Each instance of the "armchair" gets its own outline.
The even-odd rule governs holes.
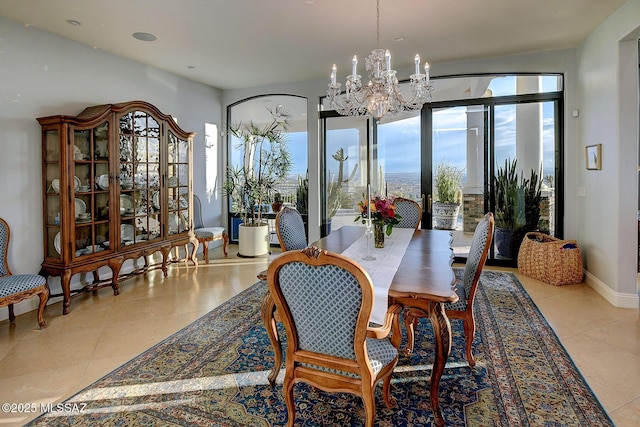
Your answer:
[[[314,246],[298,251],[287,251],[271,262],[267,272],[268,290],[275,303],[287,335],[287,346],[284,385],[283,389],[288,412],[288,426],[293,426],[295,421],[294,386],[296,382],[304,382],[328,392],[347,392],[360,396],[364,405],[366,427],[373,426],[375,415],[374,390],[377,383],[383,380],[383,395],[386,406],[390,409],[395,403],[390,394],[391,377],[398,360],[398,351],[388,337],[390,331],[398,338],[400,333],[397,318],[401,306],[393,305],[389,310],[384,328],[369,328],[369,318],[373,305],[374,292],[370,277],[355,261],[341,255],[323,251]]]

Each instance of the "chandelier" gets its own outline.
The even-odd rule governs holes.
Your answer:
[[[354,55],[352,62],[352,74],[347,77],[345,85],[345,93],[341,93],[341,83],[336,82],[337,72],[336,64],[332,66],[331,80],[329,84],[327,93],[331,108],[336,110],[340,115],[359,116],[369,114],[378,120],[385,115],[393,115],[400,112],[420,109],[423,104],[431,100],[431,92],[433,87],[429,79],[429,63],[425,62],[424,73],[420,73],[420,57],[417,53],[414,59],[415,65],[415,74],[410,75],[411,99],[405,99],[398,85],[398,81],[395,70],[391,69],[390,58],[390,51],[379,48],[380,26],[379,0],[377,0],[377,46],[366,59],[365,65],[370,80],[366,86],[362,85],[361,76],[357,74],[357,56]]]

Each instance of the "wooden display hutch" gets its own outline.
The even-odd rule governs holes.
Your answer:
[[[63,314],[69,313],[71,296],[110,285],[115,295],[119,293],[118,283],[126,278],[160,267],[166,277],[171,248],[197,243],[192,231],[192,146],[194,134],[181,130],[172,118],[146,102],[133,101],[124,103],[101,105],[87,108],[78,116],[50,116],[37,119],[42,126],[43,180],[44,258],[41,274],[60,276],[63,300]],[[78,289],[70,290],[72,275],[83,272],[93,272],[93,282]],[[124,275],[119,274],[124,261],[133,260],[133,271]],[[106,280],[99,279],[98,268],[107,266],[113,275]],[[161,251],[163,262],[149,263],[149,255]],[[136,267],[141,258],[145,259],[142,267]],[[191,260],[196,263],[194,249]]]

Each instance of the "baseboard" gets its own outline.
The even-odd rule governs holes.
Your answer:
[[[613,290],[603,282],[587,271],[585,271],[585,283],[595,290],[599,294],[615,307],[626,308],[638,308],[640,305],[640,297],[636,294],[620,293]]]

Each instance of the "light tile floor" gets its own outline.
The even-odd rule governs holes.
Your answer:
[[[45,315],[49,327],[41,331],[35,328],[35,312],[18,316],[16,326],[10,326],[7,320],[0,322],[0,403],[36,404],[35,413],[14,413],[0,412],[0,426],[20,426],[39,415],[40,404],[55,403],[65,399],[253,284],[256,280],[256,274],[267,268],[268,258],[246,259],[236,257],[237,247],[230,245],[228,258],[224,259],[220,247],[210,251],[211,260],[209,264],[200,263],[198,267],[173,264],[166,279],[159,270],[134,278],[121,285],[120,296],[114,297],[110,288],[101,289],[97,295],[88,294],[73,298],[70,314],[61,316],[61,302],[48,306]],[[555,287],[519,275],[521,281],[553,328],[617,426],[623,427],[640,425],[640,322],[638,309],[616,309],[585,284]]]

